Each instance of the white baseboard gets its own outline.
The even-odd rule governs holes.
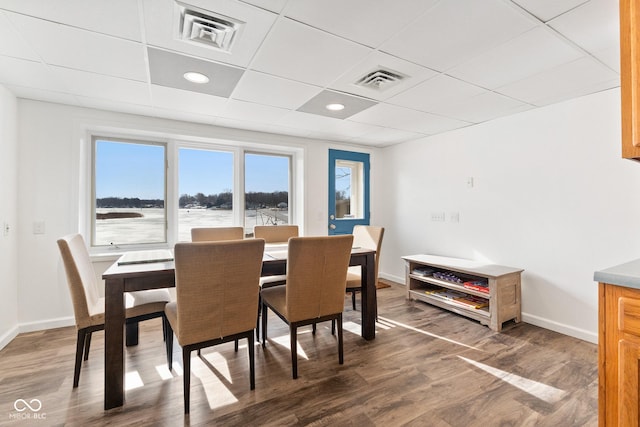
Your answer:
[[[4,335],[0,336],[0,350],[4,348],[7,345],[18,335],[19,331],[18,325],[6,332]]]
[[[557,322],[527,313],[522,313],[522,320],[527,323],[547,329],[582,340],[596,344],[598,343],[598,333],[578,328]]]
[[[404,276],[402,277],[392,275],[383,273],[379,273],[379,278],[385,279],[399,284],[405,285],[405,280]]]
[[[597,344],[598,340],[598,333],[567,325],[534,315],[526,313],[522,313],[522,321],[527,323],[547,329],[566,335],[592,343]],[[385,279],[404,285],[405,279],[406,278],[383,273],[379,273],[379,277]]]
[[[26,323],[21,323],[19,326],[19,332],[23,333],[44,330],[71,326],[75,325],[75,317],[65,317],[63,318],[51,319],[43,321],[39,321]]]

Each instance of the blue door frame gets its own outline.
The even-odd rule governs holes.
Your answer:
[[[370,169],[369,154],[348,151],[329,149],[329,188],[328,207],[329,217],[328,221],[329,235],[346,234],[351,234],[355,225],[369,225],[370,221],[370,204],[369,200],[370,184]],[[362,163],[362,183],[361,188],[364,194],[362,194],[362,214],[355,218],[345,217],[337,218],[336,193],[340,189],[336,187],[336,162],[341,160]]]

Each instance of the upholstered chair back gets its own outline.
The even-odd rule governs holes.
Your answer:
[[[233,240],[240,240],[244,238],[244,231],[243,227],[205,227],[203,228],[191,228],[191,234],[192,242]]]
[[[290,237],[298,237],[299,230],[297,225],[288,225],[266,226],[256,226],[254,228],[254,237],[264,239],[266,243],[283,243],[288,241]]]
[[[259,284],[264,246],[263,239],[249,239],[243,240],[212,242],[180,243],[175,245],[175,255],[177,327],[173,327],[179,342],[183,345],[198,343],[239,333],[254,329],[257,321]]]
[[[72,234],[59,239],[57,242],[63,261],[74,310],[76,325],[78,329],[84,328],[92,325],[92,317],[93,311],[99,311],[97,306],[100,300],[96,275],[83,237],[79,234]]]
[[[377,283],[379,262],[384,231],[384,227],[374,226],[356,225],[353,229],[353,233],[354,239],[353,243],[354,247],[359,247],[377,251],[376,252],[375,259],[375,271],[374,275],[375,283]]]
[[[288,249],[286,297],[287,317],[290,322],[294,322],[343,312],[346,284],[346,275],[349,262],[353,238],[351,234],[340,236],[308,237],[290,238]]]

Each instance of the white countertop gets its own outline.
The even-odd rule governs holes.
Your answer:
[[[594,280],[598,282],[607,283],[632,288],[640,289],[640,258],[626,263],[595,272],[594,275]]]

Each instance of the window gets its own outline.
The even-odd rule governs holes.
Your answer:
[[[191,241],[190,232],[192,227],[209,227],[232,226],[234,222],[233,199],[233,168],[234,156],[232,152],[187,148],[179,148],[179,171],[178,180],[179,186],[178,241]]]
[[[165,168],[166,160],[166,147],[161,144],[134,141],[93,138],[93,167],[95,178],[93,182],[93,221],[92,246],[115,246],[131,244],[167,242],[166,229],[167,220],[165,204],[166,184]]]
[[[336,205],[336,218],[362,219],[364,216],[364,191],[363,166],[363,162],[349,161],[340,159],[336,160],[335,171]]]
[[[289,224],[289,218],[290,160],[290,156],[275,155],[254,153],[245,153],[245,224],[246,234],[252,235],[254,225],[268,225]]]
[[[294,159],[302,151],[298,148],[273,147],[273,152],[265,151],[261,144],[259,152],[230,143],[161,139],[147,141],[140,137],[134,138],[92,135],[91,156],[91,206],[85,210],[91,220],[86,223],[94,252],[112,248],[137,250],[147,247],[172,247],[177,241],[191,241],[190,234],[192,227],[245,226],[247,236],[252,235],[254,225],[295,223],[292,192]]]

